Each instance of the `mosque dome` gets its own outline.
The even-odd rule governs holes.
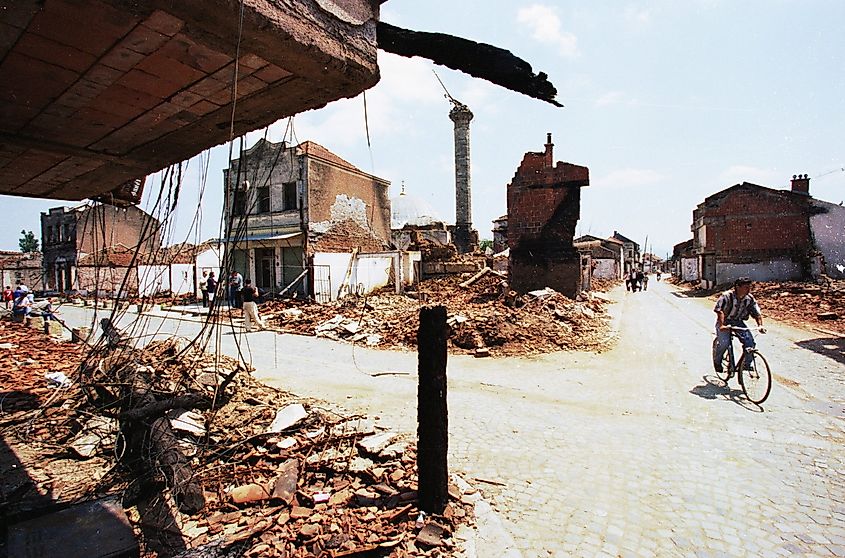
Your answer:
[[[434,209],[426,202],[418,197],[407,194],[403,183],[402,190],[398,196],[391,198],[391,229],[400,229],[407,225],[416,226],[423,226],[441,222],[435,215]]]

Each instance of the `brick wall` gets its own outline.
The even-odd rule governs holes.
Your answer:
[[[553,166],[551,137],[549,137],[544,153],[526,153],[507,191],[508,211],[508,243],[510,247],[510,286],[520,293],[548,286],[568,296],[575,297],[580,290],[581,279],[580,256],[572,245],[576,227],[580,214],[580,188],[589,184],[589,170],[585,167],[559,162]]]

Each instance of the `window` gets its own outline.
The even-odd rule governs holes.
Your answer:
[[[46,230],[46,240],[49,244],[53,242],[53,228],[52,226],[48,226]]]
[[[67,242],[72,240],[71,235],[72,237],[72,228],[70,223],[66,223],[63,225],[64,229],[64,240]]]
[[[244,190],[236,190],[233,192],[232,207],[232,215],[242,216],[246,214],[246,197],[247,192]]]
[[[257,204],[256,213],[270,213],[270,190],[269,186],[257,188]]]
[[[297,199],[297,190],[295,182],[283,183],[283,210],[294,210],[298,208]]]

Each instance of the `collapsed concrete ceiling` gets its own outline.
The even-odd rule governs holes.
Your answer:
[[[128,182],[190,157],[203,150],[285,117],[323,106],[330,101],[356,95],[378,83],[376,28],[379,1],[359,0],[102,0],[17,0],[0,4],[0,194],[78,200],[114,191]],[[233,123],[233,95],[236,80],[237,100]]]

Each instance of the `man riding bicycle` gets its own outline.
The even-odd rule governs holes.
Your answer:
[[[723,369],[722,360],[731,342],[732,328],[744,328],[735,332],[745,349],[755,347],[755,342],[753,336],[745,324],[749,316],[753,317],[760,328],[760,333],[765,333],[760,307],[751,293],[752,281],[748,278],[742,277],[735,281],[733,290],[723,292],[715,304],[714,311],[717,315],[716,330],[716,337],[713,343],[713,364],[718,375]]]

